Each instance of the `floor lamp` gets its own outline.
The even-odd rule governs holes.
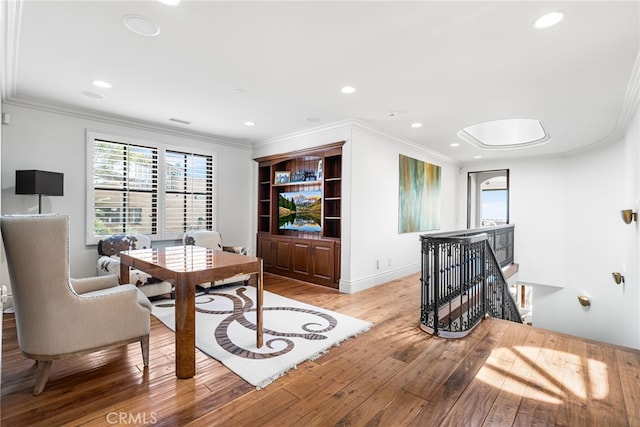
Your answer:
[[[24,194],[33,195],[37,194],[39,197],[39,209],[38,214],[42,213],[42,195],[57,196],[63,196],[63,185],[64,177],[63,173],[35,170],[16,170],[16,187],[15,194]]]

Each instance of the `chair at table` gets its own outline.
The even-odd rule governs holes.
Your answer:
[[[0,217],[0,224],[11,284],[19,347],[24,356],[35,360],[37,365],[34,395],[40,394],[46,384],[53,361],[82,355],[135,342],[140,342],[144,366],[148,366],[151,303],[135,286],[128,284],[119,286],[117,276],[111,276],[74,279],[70,277],[69,258],[69,217],[62,215],[19,215]]]
[[[222,242],[222,237],[220,233],[216,231],[204,230],[195,230],[186,232],[183,236],[183,245],[193,245],[212,249],[222,251],[234,253],[242,255],[247,255],[248,249],[242,246],[224,246]],[[205,283],[198,285],[203,288],[207,293],[212,286],[219,286],[239,282],[243,282],[247,285],[250,275],[244,274],[239,274],[234,276],[213,282],[214,283]]]
[[[111,275],[120,275],[120,252],[135,249],[145,249],[151,247],[151,241],[149,237],[143,234],[133,234],[123,234],[113,235],[107,238],[100,240],[97,246],[98,255],[97,266],[98,276]],[[173,288],[171,283],[154,278],[148,274],[136,269],[130,269],[130,282],[138,287],[142,293],[149,297],[154,297],[162,295],[171,295]]]

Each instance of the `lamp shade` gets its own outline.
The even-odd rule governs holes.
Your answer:
[[[33,194],[55,196],[63,196],[63,185],[64,177],[63,173],[35,170],[16,170],[16,187],[15,194]]]

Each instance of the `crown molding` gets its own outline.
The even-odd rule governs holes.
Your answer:
[[[385,140],[392,143],[403,145],[422,152],[430,156],[449,163],[457,165],[460,162],[452,158],[441,153],[409,140],[397,137],[375,127],[365,121],[358,119],[354,119],[352,122],[352,127],[368,134]]]
[[[403,145],[419,151],[443,161],[455,164],[459,163],[454,159],[409,140],[403,139],[392,135],[375,127],[366,121],[359,119],[348,119],[317,127],[311,128],[306,130],[268,139],[263,142],[254,145],[255,149],[281,144],[285,142],[305,137],[314,136],[333,131],[342,129],[350,131],[354,129],[379,138],[391,143]]]
[[[592,143],[586,146],[562,153],[563,157],[590,151],[603,145],[614,143],[624,138],[628,131],[629,127],[640,104],[640,51],[636,58],[626,90],[620,113],[614,128],[607,136]]]
[[[303,130],[267,139],[261,142],[256,142],[253,146],[257,149],[259,149],[275,145],[285,142],[310,136],[316,136],[316,135],[341,129],[346,129],[350,128],[353,121],[351,120],[344,120]]]
[[[16,88],[17,63],[21,17],[23,0],[4,0],[0,2],[0,62],[1,66],[0,75],[0,91],[1,99],[4,101],[15,94]]]
[[[240,141],[199,132],[180,129],[156,123],[139,120],[128,117],[85,109],[76,108],[61,104],[50,103],[24,97],[14,97],[7,100],[4,104],[19,107],[32,109],[84,119],[106,123],[119,125],[146,131],[168,135],[182,137],[251,151],[253,146],[248,142]]]

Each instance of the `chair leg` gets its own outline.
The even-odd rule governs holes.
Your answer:
[[[34,385],[33,395],[39,395],[43,390],[48,378],[53,361],[51,360],[38,360],[37,363],[36,378],[35,387]]]
[[[145,367],[149,366],[149,335],[146,335],[141,338],[141,347],[143,359],[143,362]]]

